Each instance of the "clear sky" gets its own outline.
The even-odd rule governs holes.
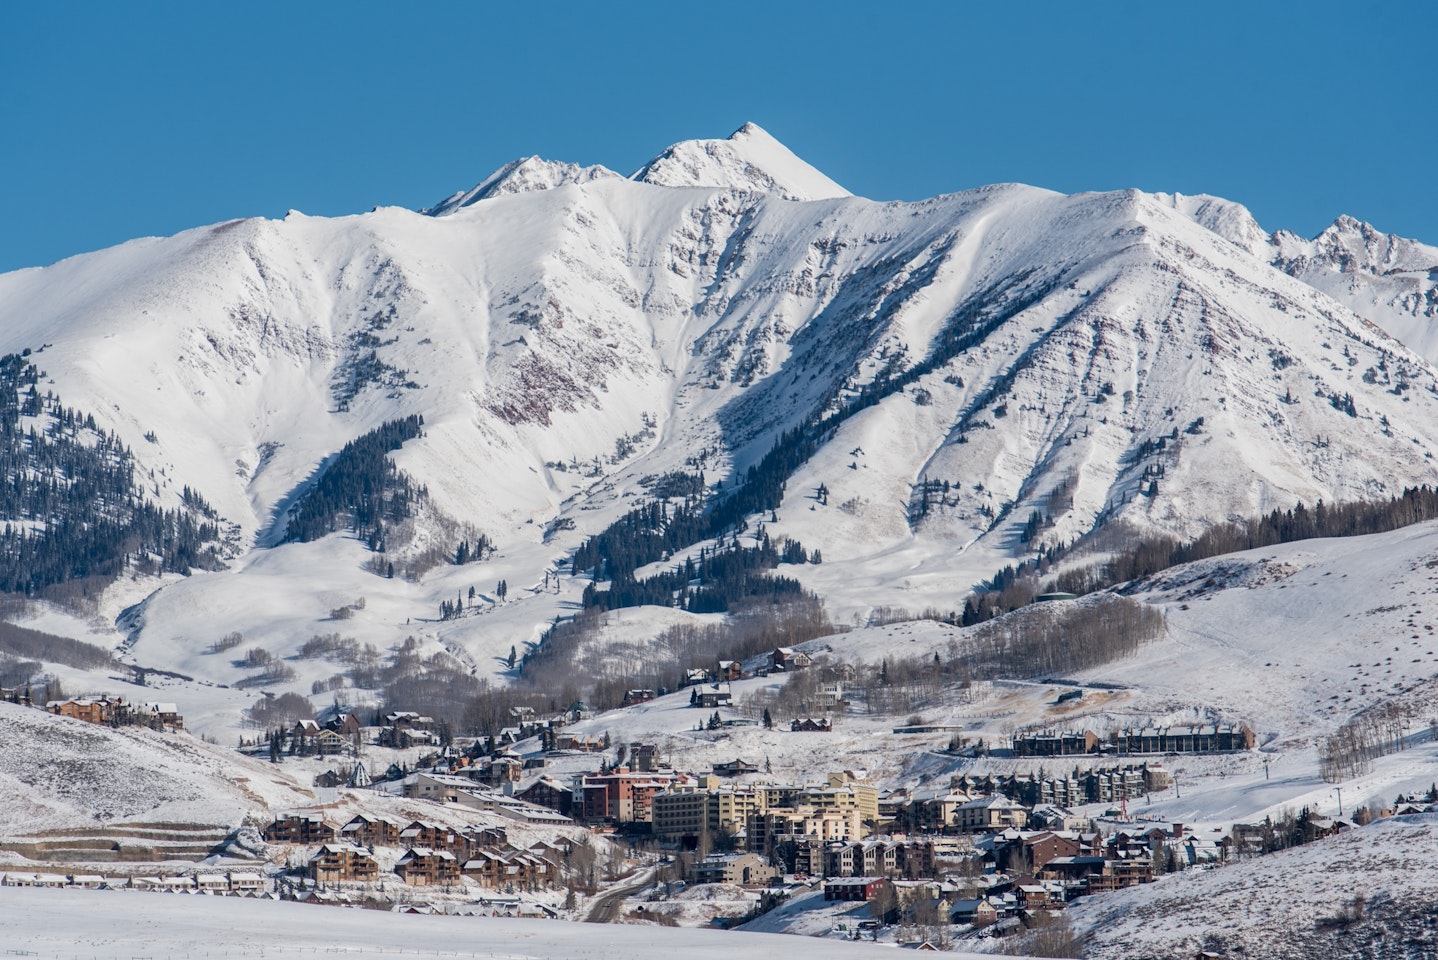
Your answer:
[[[1000,181],[1020,181],[1067,192],[1127,187],[1220,195],[1249,205],[1263,226],[1314,235],[1342,212],[1437,245],[1438,4],[1417,2],[987,3],[764,2],[527,4],[348,2],[62,2],[0,4],[0,270],[37,265],[126,240],[242,216],[341,215],[381,205],[425,206],[475,182],[509,159],[533,154],[631,171],[673,141],[725,135],[751,119],[855,193],[876,199],[914,199]]]

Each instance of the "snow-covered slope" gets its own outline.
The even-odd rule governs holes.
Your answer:
[[[142,728],[111,729],[0,701],[0,723],[6,732],[0,755],[0,840],[98,823],[185,823],[219,826],[221,836],[254,812],[312,802],[314,795],[272,767],[182,735],[156,733]]]
[[[506,163],[469,190],[459,191],[432,207],[421,211],[432,216],[445,216],[481,200],[495,197],[544,190],[571,183],[586,183],[594,180],[620,177],[616,173],[600,165],[586,166],[570,163],[547,161],[535,156]]]
[[[738,949],[802,960],[881,960],[894,954],[892,946],[751,934],[726,935],[710,930],[669,929],[656,926],[574,924],[548,920],[404,915],[370,911],[345,911],[342,920],[306,904],[263,902],[224,897],[180,897],[118,891],[54,890],[0,887],[0,936],[17,950],[33,955],[119,960],[140,956],[206,956],[219,960],[313,954],[340,953],[355,960],[382,960],[407,954],[559,960],[581,957],[597,960],[663,960],[680,955],[697,960],[727,960]],[[975,960],[976,955],[955,953],[954,960]]]
[[[1438,814],[1399,817],[1300,847],[1199,874],[1172,875],[1155,884],[1082,900],[1070,913],[1092,936],[1084,955],[1095,959],[1193,956],[1206,949],[1217,955],[1302,960],[1313,957],[1368,958],[1433,957],[1438,924],[1431,888],[1431,859],[1438,851]]]
[[[1356,312],[1367,317],[1429,359],[1438,358],[1438,248],[1378,231],[1371,225],[1343,215],[1315,238],[1307,241],[1282,230],[1274,235],[1274,265],[1333,297]]]
[[[1432,361],[1438,360],[1438,248],[1377,230],[1371,225],[1344,214],[1313,239],[1305,239],[1285,229],[1266,234],[1243,205],[1205,195],[1156,194],[1156,198],[1240,247],[1246,252],[1334,298]]]
[[[842,412],[795,475],[767,529],[823,551],[824,564],[790,569],[844,617],[880,606],[957,608],[970,584],[1031,551],[1121,519],[1134,529],[1193,534],[1214,521],[1307,502],[1380,497],[1435,479],[1438,389],[1429,363],[1342,305],[1214,231],[1247,235],[1236,204],[1125,192],[1067,195],[1011,184],[910,203],[878,203],[848,196],[754,126],[726,140],[676,144],[630,180],[558,165],[519,163],[434,217],[392,208],[352,217],[233,221],[0,276],[0,352],[31,348],[52,389],[131,445],[152,496],[170,504],[190,485],[251,545],[229,571],[168,584],[122,622],[136,658],[231,684],[241,668],[201,651],[231,629],[283,656],[312,634],[332,631],[331,611],[367,599],[341,629],[383,649],[412,633],[488,672],[506,652],[574,608],[582,583],[542,589],[565,554],[643,496],[652,477],[687,468],[728,491],[786,429]],[[342,445],[383,421],[422,414],[425,430],[393,459],[429,490],[433,508],[413,529],[413,548],[451,548],[464,529],[486,532],[500,550],[482,563],[439,567],[418,583],[374,576],[354,540],[274,547],[293,499]],[[470,617],[437,623],[438,602],[476,589]],[[112,618],[158,582],[127,585],[102,611]],[[1036,512],[1050,521],[1030,543],[1020,533]],[[508,603],[490,603],[498,579],[513,584]],[[325,679],[308,663],[294,688]]]
[[[792,153],[789,149],[756,124],[747,123],[725,139],[683,141],[668,148],[631,176],[636,181],[669,187],[718,187],[769,193],[786,199],[804,201],[851,196],[848,191]]]

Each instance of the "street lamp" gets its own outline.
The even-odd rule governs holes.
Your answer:
[[[1338,801],[1338,814],[1341,818],[1343,814],[1341,795],[1341,787],[1335,787],[1335,792],[1337,793]]]
[[[1268,757],[1264,757],[1262,761],[1265,771],[1265,779],[1266,781],[1270,779],[1269,774],[1269,765],[1272,759]]]

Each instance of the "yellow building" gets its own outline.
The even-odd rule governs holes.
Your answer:
[[[773,808],[752,818],[749,827],[749,849],[771,853],[777,844],[788,841],[812,840],[827,844],[836,841],[846,842],[859,839],[867,833],[857,808],[820,810],[810,805],[802,805],[796,808]]]
[[[857,839],[866,832],[864,824],[878,820],[878,791],[874,786],[848,773],[830,773],[825,785],[760,784],[731,785],[712,775],[699,777],[693,785],[676,785],[653,797],[653,833],[661,838],[695,841],[706,832],[710,838],[728,837],[744,843],[748,833],[747,846],[754,851],[767,849],[770,835],[779,824],[787,835],[801,830],[807,836],[823,839]],[[760,820],[770,811],[785,813],[774,825]]]
[[[740,838],[745,834],[750,818],[765,811],[768,805],[767,794],[761,789],[730,785],[718,786],[717,777],[701,777],[698,785],[691,787],[677,787],[656,795],[652,802],[653,834],[665,839],[696,840],[706,832],[711,838],[721,837]]]

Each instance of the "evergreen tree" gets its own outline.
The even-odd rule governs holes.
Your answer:
[[[345,445],[292,510],[285,534],[285,542],[307,542],[344,528],[353,532],[377,553],[383,544],[383,525],[385,521],[395,522],[411,516],[415,504],[428,495],[396,467],[387,455],[421,434],[422,419],[415,415],[399,420],[391,421]]]

